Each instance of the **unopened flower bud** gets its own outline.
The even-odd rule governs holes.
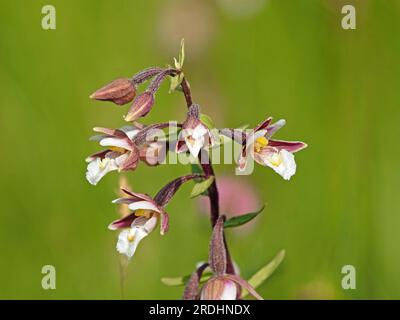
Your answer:
[[[154,103],[154,98],[153,94],[147,91],[145,91],[145,92],[138,96],[137,96],[132,105],[125,118],[126,121],[133,121],[137,119],[146,115],[151,109]]]
[[[109,101],[113,102],[118,105],[123,105],[132,101],[136,94],[136,89],[133,83],[129,79],[125,78],[120,78],[115,80],[103,87],[93,93],[90,97],[92,99],[104,101]]]

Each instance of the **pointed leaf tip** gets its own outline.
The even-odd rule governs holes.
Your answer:
[[[269,278],[281,263],[283,260],[285,256],[285,250],[282,250],[278,252],[278,253],[268,264],[263,267],[252,276],[248,281],[249,284],[254,288],[256,288]],[[245,289],[243,289],[241,297],[243,298],[249,294],[249,292]]]
[[[245,224],[249,222],[253,219],[264,210],[265,206],[264,204],[258,211],[237,216],[231,218],[224,223],[224,228],[230,228],[240,226]]]
[[[214,176],[210,176],[205,180],[201,182],[196,183],[192,190],[190,197],[193,198],[198,196],[206,192],[210,186],[211,186],[214,181]]]

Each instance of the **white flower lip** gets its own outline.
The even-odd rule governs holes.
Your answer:
[[[283,149],[278,152],[267,155],[263,157],[264,164],[271,168],[280,175],[286,180],[290,180],[291,177],[295,174],[296,170],[296,165],[293,154]]]
[[[118,168],[115,159],[108,158],[104,158],[102,161],[100,158],[96,158],[89,162],[89,163],[87,167],[86,177],[89,183],[93,185],[96,185],[108,172],[119,169]]]
[[[149,234],[142,228],[144,227],[134,227],[132,228],[123,230],[120,234],[119,233],[118,240],[116,246],[117,251],[122,254],[126,255],[129,259],[133,256],[136,250],[138,245],[142,239],[146,237]]]
[[[133,211],[141,209],[146,210],[151,210],[156,212],[161,213],[160,209],[153,203],[148,201],[136,201],[138,202],[134,202],[128,205],[128,208]]]
[[[139,217],[133,221],[132,225],[129,229],[125,229],[120,232],[116,246],[117,251],[121,254],[126,255],[130,260],[136,251],[138,245],[142,239],[149,235],[149,233],[153,231],[157,224],[158,219],[155,215],[149,219],[147,219],[144,217]]]

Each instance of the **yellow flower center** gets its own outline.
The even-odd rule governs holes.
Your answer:
[[[192,145],[194,145],[195,141],[195,140],[192,136],[188,136],[187,138],[187,142],[188,142]]]
[[[129,242],[133,242],[135,238],[135,235],[129,234],[127,238]]]
[[[143,209],[139,209],[135,211],[135,215],[139,217],[139,216],[143,216],[147,219],[148,219],[152,216],[152,212],[151,210]]]
[[[113,151],[121,153],[125,153],[126,150],[125,149],[120,147],[111,146],[107,148]]]
[[[260,152],[262,148],[268,146],[269,141],[268,140],[268,139],[263,136],[256,139],[254,145],[254,151],[258,153],[259,152]]]
[[[99,166],[100,169],[104,169],[109,161],[109,158],[105,158],[100,161]]]
[[[273,155],[269,157],[269,161],[273,166],[278,167],[283,161],[281,157],[278,153],[274,153]]]

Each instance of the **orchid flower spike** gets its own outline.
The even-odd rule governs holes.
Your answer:
[[[210,130],[205,124],[200,121],[199,106],[194,103],[189,109],[187,114],[187,118],[182,126],[182,131],[180,132],[176,146],[176,152],[180,153],[188,151],[195,157],[197,157],[201,149],[211,145],[214,146],[215,140]]]
[[[286,180],[288,180],[296,173],[296,165],[293,153],[301,150],[307,147],[306,143],[299,141],[291,141],[275,140],[271,138],[275,132],[285,125],[286,121],[282,119],[271,125],[272,118],[270,117],[255,127],[253,132],[247,135],[245,140],[243,143],[243,149],[239,161],[239,170],[243,171],[245,169],[249,155],[260,165],[267,166],[271,168]]]

